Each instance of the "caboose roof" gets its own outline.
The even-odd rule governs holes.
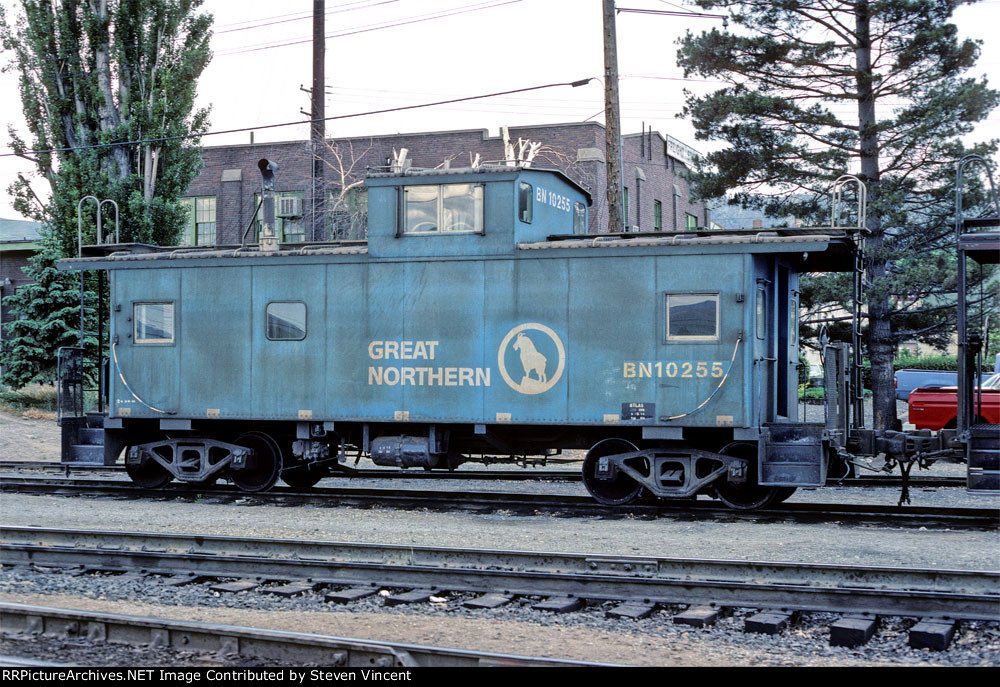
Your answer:
[[[849,271],[854,267],[854,239],[849,232],[828,227],[771,231],[736,231],[668,232],[653,234],[621,234],[554,236],[547,241],[516,244],[517,251],[526,256],[529,252],[541,257],[547,253],[552,257],[567,250],[586,252],[599,250],[602,255],[617,253],[628,255],[651,250],[664,254],[753,253],[781,253],[800,271],[830,272]],[[162,267],[178,261],[197,261],[201,264],[222,264],[234,260],[245,262],[291,262],[362,256],[369,252],[365,241],[318,244],[284,244],[282,250],[266,253],[251,247],[236,246],[211,249],[193,247],[173,248],[124,244],[93,247],[92,257],[60,259],[58,267],[62,270]],[[102,255],[93,255],[101,248]]]
[[[661,248],[686,248],[707,252],[727,250],[727,246],[740,245],[745,252],[782,253],[800,271],[833,272],[849,271],[854,268],[855,230],[825,226],[790,228],[771,230],[721,230],[683,231],[550,236],[547,241],[517,244],[520,250],[611,249],[644,247]]]

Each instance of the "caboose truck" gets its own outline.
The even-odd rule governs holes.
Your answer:
[[[80,257],[60,261],[61,270],[107,270],[111,280],[106,413],[83,413],[81,348],[60,351],[63,462],[113,464],[122,456],[134,482],[154,488],[174,479],[203,484],[225,477],[247,492],[265,490],[280,477],[294,487],[308,487],[332,472],[350,473],[349,455],[387,466],[453,469],[464,461],[524,461],[565,449],[586,449],[582,477],[592,496],[606,504],[626,504],[646,493],[666,499],[710,494],[736,509],[759,508],[785,499],[799,486],[816,487],[854,472],[857,456],[880,454],[908,469],[915,459],[954,453],[970,458],[969,489],[998,489],[996,436],[967,425],[939,434],[865,430],[861,408],[858,326],[852,343],[827,343],[824,348],[827,404],[824,423],[797,422],[799,277],[802,272],[851,271],[860,290],[864,186],[853,177],[837,184],[831,227],[758,231],[585,235],[590,196],[561,172],[513,166],[375,172],[368,176],[369,240],[270,246],[275,164],[262,160],[262,245],[168,248],[130,244],[82,246]],[[960,254],[996,262],[999,234],[979,232],[969,239],[965,223],[958,232]],[[857,182],[861,206],[857,227],[837,227],[839,188]]]

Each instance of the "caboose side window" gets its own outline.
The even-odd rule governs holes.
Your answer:
[[[766,333],[766,289],[758,287],[756,301],[756,338],[764,340]]]
[[[296,340],[303,340],[306,336],[306,306],[304,302],[285,302],[278,301],[268,303],[266,310],[266,339],[279,341]]]
[[[404,233],[411,234],[440,233],[483,233],[483,186],[479,184],[445,184],[443,185],[430,185],[408,186],[404,188]]]
[[[518,189],[518,217],[521,222],[528,223],[532,223],[533,209],[533,189],[531,185],[525,182],[520,182]]]
[[[134,342],[142,344],[169,344],[174,342],[174,304],[170,302],[133,303]]]
[[[797,294],[791,300],[790,305],[790,309],[789,326],[790,324],[789,339],[790,343],[794,346],[797,342],[799,318]]]
[[[699,294],[685,293],[683,294],[666,294],[666,337],[668,341],[718,341],[719,315],[718,308],[719,294]]]

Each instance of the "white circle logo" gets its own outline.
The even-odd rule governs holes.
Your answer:
[[[551,328],[539,323],[525,323],[512,328],[503,339],[498,350],[498,368],[503,379],[512,389],[524,394],[533,395],[542,393],[553,387],[562,376],[565,366],[565,350],[561,339]],[[508,372],[508,357],[511,357],[511,373]]]

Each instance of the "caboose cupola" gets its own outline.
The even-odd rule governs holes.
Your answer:
[[[416,170],[371,173],[366,180],[369,196],[369,254],[379,257],[402,256],[442,256],[511,255],[519,243],[545,240],[550,235],[586,234],[587,228],[587,209],[591,202],[588,191],[561,172],[534,168],[498,166],[476,168]]]

